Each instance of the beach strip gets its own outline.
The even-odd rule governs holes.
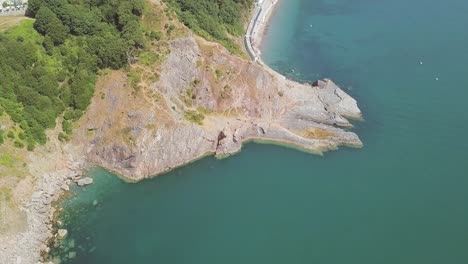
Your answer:
[[[253,15],[248,27],[245,38],[245,43],[247,51],[252,60],[260,63],[261,64],[265,65],[261,59],[261,55],[260,46],[266,29],[268,25],[268,22],[275,8],[280,0],[256,0]]]

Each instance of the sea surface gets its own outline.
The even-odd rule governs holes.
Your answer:
[[[154,179],[130,185],[100,168],[90,171],[96,182],[63,203],[62,220],[70,235],[51,254],[66,263],[95,264],[161,263],[166,264],[233,264],[246,263],[395,264],[468,263],[468,0],[282,0],[273,17],[263,45],[263,58],[273,68],[296,80],[309,81],[319,78],[331,78],[358,101],[365,117],[364,121],[355,123],[354,131],[358,133],[365,145],[362,149],[342,149],[317,156],[278,146],[248,144],[239,155],[223,160],[207,158]]]

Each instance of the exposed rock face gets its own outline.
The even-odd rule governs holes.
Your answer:
[[[49,249],[45,242],[54,235],[53,232],[51,222],[54,213],[53,202],[57,200],[62,192],[66,183],[77,178],[86,166],[83,164],[84,158],[81,154],[79,146],[73,147],[68,145],[62,147],[60,143],[56,142],[50,142],[44,147],[38,147],[42,150],[37,150],[31,154],[31,161],[29,168],[32,174],[36,176],[35,189],[30,200],[26,201],[22,209],[27,215],[27,229],[23,232],[9,236],[4,237],[0,237],[0,263],[10,263],[29,264],[38,263],[41,251],[48,253]],[[63,229],[56,235],[61,236],[65,236]]]
[[[148,89],[137,94],[124,85],[126,77],[122,76],[103,85],[101,93],[106,94],[106,99],[95,98],[87,114],[86,127],[92,128],[93,134],[89,139],[88,156],[90,161],[135,180],[156,175],[209,154],[214,154],[220,158],[240,151],[243,142],[250,140],[275,141],[292,145],[311,151],[319,152],[334,149],[340,145],[361,146],[362,144],[357,135],[339,128],[352,126],[346,118],[361,118],[361,113],[355,101],[330,80],[319,81],[316,87],[287,80],[282,76],[266,67],[232,56],[221,46],[188,36],[173,42],[171,46],[171,53],[165,63],[159,80]],[[187,111],[198,111],[206,116],[201,126],[186,119]],[[89,128],[81,133],[89,133]]]

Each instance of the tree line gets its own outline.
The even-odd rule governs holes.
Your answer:
[[[234,53],[240,53],[240,47],[234,42],[232,37],[237,37],[244,34],[244,25],[250,8],[253,4],[253,0],[165,0],[175,10],[182,22],[196,33],[208,39],[217,41],[224,45],[227,49]]]
[[[140,22],[145,6],[145,0],[30,0],[27,15],[36,19],[25,21],[19,26],[0,34],[0,114],[6,112],[17,125],[16,135],[10,136],[18,147],[27,146],[31,151],[37,143],[43,144],[47,141],[45,130],[55,127],[57,117],[64,114],[63,132],[59,138],[67,140],[71,133],[71,122],[79,118],[88,106],[93,95],[97,71],[104,68],[118,69],[126,66],[134,51],[144,47],[144,37]],[[3,131],[0,142],[3,143]]]

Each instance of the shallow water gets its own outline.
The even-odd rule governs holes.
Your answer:
[[[277,146],[248,144],[239,155],[219,161],[212,158],[207,158],[158,178],[135,184],[126,184],[106,171],[98,169],[91,172],[97,182],[64,203],[63,221],[70,234],[67,241],[69,249],[54,250],[53,254],[62,257],[71,251],[78,254],[64,263],[354,263],[359,264],[392,263],[468,263],[468,141],[464,138],[468,130],[468,79],[468,30],[468,2],[459,0],[432,1],[414,0],[282,0],[264,42],[263,59],[278,71],[298,80],[314,80],[318,78],[332,78],[357,100],[365,115],[365,121],[356,123],[355,129],[365,144],[363,149],[342,149],[317,156]]]

